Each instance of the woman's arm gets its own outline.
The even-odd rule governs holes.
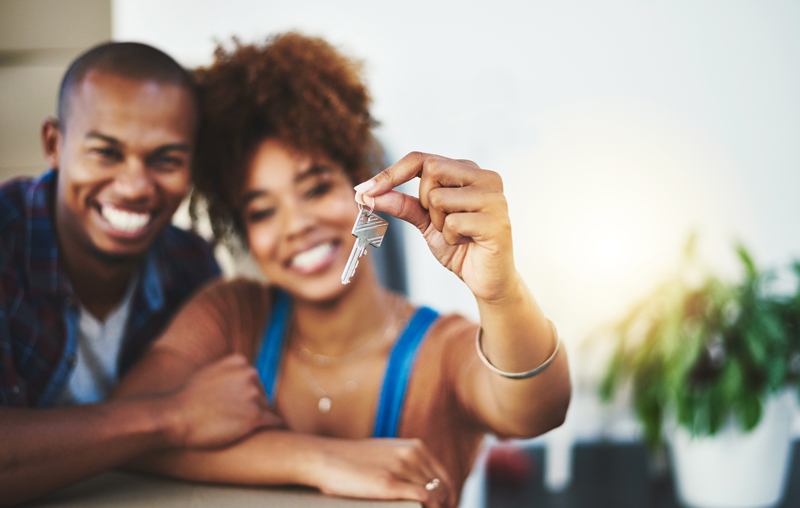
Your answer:
[[[231,445],[213,450],[200,450],[189,447],[169,449],[147,454],[128,464],[129,468],[191,480],[224,483],[267,485],[297,484],[318,488],[323,492],[341,496],[384,499],[408,499],[420,501],[429,507],[450,506],[456,497],[445,470],[420,441],[391,439],[343,440],[283,431],[259,431]],[[250,331],[226,329],[225,322],[247,322],[227,306],[231,298],[218,299],[214,295],[218,291],[212,288],[201,300],[206,302],[201,312],[192,311],[180,313],[164,335],[129,373],[114,394],[115,398],[122,399],[149,396],[174,390],[216,362],[218,356],[240,348],[226,343],[235,340],[237,334]],[[440,488],[429,492],[423,486],[432,478],[440,478]],[[196,413],[191,420],[202,422],[208,417]],[[266,406],[266,397],[262,388],[258,395]]]
[[[494,366],[506,372],[524,372],[534,369],[551,356],[556,346],[553,330],[515,268],[510,221],[501,178],[497,173],[481,169],[474,162],[454,160],[429,154],[411,153],[372,179],[356,187],[357,200],[375,198],[375,209],[408,221],[420,230],[436,258],[465,282],[476,298],[483,328],[482,344],[485,355]],[[547,369],[535,377],[519,380],[501,377],[477,362],[467,363],[457,375],[457,392],[464,405],[496,432],[503,435],[529,437],[543,433],[561,424],[568,408],[571,390],[566,356],[562,349]],[[415,177],[420,178],[418,199],[391,189]]]
[[[348,440],[296,433],[284,430],[268,430],[255,433],[239,443],[217,450],[209,451],[185,449],[163,451],[147,455],[128,465],[133,469],[195,481],[252,485],[303,485],[319,489],[323,493],[337,496],[374,499],[403,499],[419,501],[429,508],[447,507],[452,506],[456,496],[446,471],[419,440],[385,439]],[[432,478],[440,478],[440,484],[436,491],[427,491],[424,486]]]
[[[392,439],[346,440],[275,430],[257,432],[234,444],[213,450],[201,450],[189,448],[174,448],[145,455],[129,463],[128,468],[196,481],[258,485],[303,485],[320,489],[324,493],[341,496],[380,499],[408,499],[418,501],[431,508],[450,506],[455,498],[451,482],[443,466],[430,453],[421,441]],[[163,347],[156,347],[143,359],[123,382],[115,397],[130,397],[153,393],[182,383],[197,367],[179,353]],[[442,482],[436,491],[428,491],[423,487],[431,478],[439,478]],[[195,419],[202,421],[206,416],[196,414]]]

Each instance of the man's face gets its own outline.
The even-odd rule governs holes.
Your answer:
[[[169,221],[189,189],[196,118],[194,103],[190,91],[178,85],[135,80],[99,71],[90,71],[72,91],[70,113],[60,132],[52,128],[48,142],[47,125],[43,131],[46,154],[51,165],[59,170],[56,203],[56,220],[60,242],[74,245],[85,253],[109,259],[123,259],[143,255]]]

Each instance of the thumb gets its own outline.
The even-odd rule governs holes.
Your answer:
[[[259,427],[285,428],[286,424],[282,418],[276,414],[267,410],[263,410],[261,414],[259,421]]]
[[[429,213],[421,205],[419,199],[401,192],[392,190],[373,198],[367,197],[360,193],[356,193],[356,201],[363,205],[368,206],[366,203],[371,203],[374,199],[374,209],[388,214],[412,224],[424,233],[427,229],[431,222]]]

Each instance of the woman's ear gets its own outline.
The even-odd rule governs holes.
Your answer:
[[[43,123],[41,129],[41,138],[44,155],[49,167],[55,169],[59,168],[61,138],[62,134],[58,119],[49,116]]]

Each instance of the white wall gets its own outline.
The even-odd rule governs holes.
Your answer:
[[[728,271],[732,265],[731,240],[743,238],[763,264],[784,263],[800,254],[800,2],[687,1],[660,2],[610,1],[487,2],[411,0],[392,3],[362,0],[270,2],[250,0],[117,0],[113,2],[114,38],[150,42],[191,66],[209,62],[215,40],[227,41],[234,34],[249,42],[288,28],[327,38],[348,53],[364,59],[375,104],[374,113],[383,123],[379,133],[395,159],[413,149],[473,160],[503,174],[513,219],[517,264],[548,313],[556,317],[573,349],[592,327],[614,315],[673,263],[691,227],[701,230],[710,261]],[[412,296],[416,301],[476,315],[471,296],[455,277],[439,267],[413,230],[408,229]]]

